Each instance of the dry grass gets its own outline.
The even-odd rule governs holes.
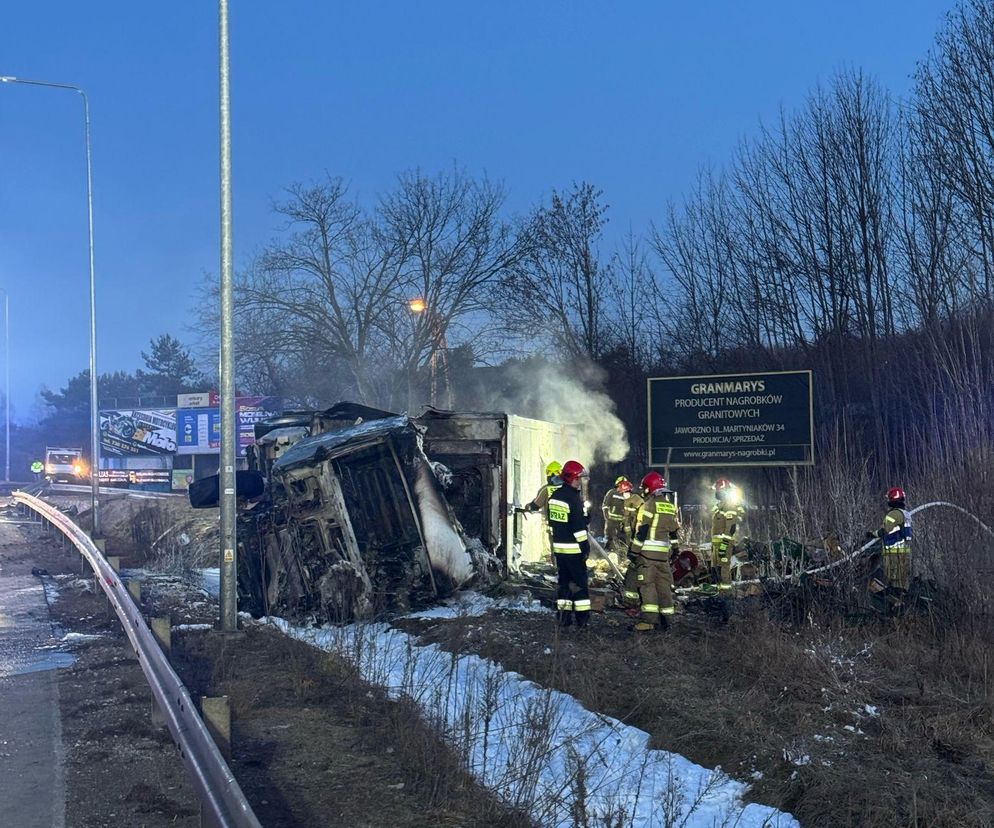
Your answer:
[[[668,635],[642,640],[600,623],[584,638],[561,637],[547,618],[498,612],[472,625],[458,621],[419,623],[422,634],[449,649],[481,654],[539,683],[572,694],[587,707],[616,717],[650,732],[654,746],[678,752],[705,766],[720,766],[737,779],[752,780],[754,800],[790,811],[806,826],[988,826],[994,823],[994,704],[989,674],[991,626],[949,627],[928,616],[847,626],[840,617],[821,616],[798,628],[773,621],[760,605],[733,613],[728,624],[715,628],[700,618],[681,616]]]

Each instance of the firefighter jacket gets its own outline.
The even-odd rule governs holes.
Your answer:
[[[562,485],[562,480],[557,476],[547,478],[547,483],[542,485],[533,499],[530,503],[526,505],[525,510],[531,512],[542,512],[547,517],[546,507],[549,499],[553,493]]]
[[[613,523],[620,527],[624,525],[625,519],[627,501],[632,497],[630,492],[621,492],[616,488],[612,488],[606,494],[602,503],[602,509],[605,525]]]
[[[552,551],[556,554],[573,554],[589,556],[589,547],[587,528],[587,519],[585,514],[583,497],[579,491],[571,486],[563,484],[554,491],[548,501],[547,510],[552,537]]]
[[[637,512],[635,538],[632,545],[633,552],[651,560],[668,562],[672,548],[676,545],[680,526],[677,508],[673,498],[673,492],[666,492],[650,495],[642,504]]]
[[[883,554],[897,554],[910,552],[912,533],[912,522],[910,513],[906,509],[892,508],[886,513],[881,529],[877,532],[883,542]]]
[[[734,539],[738,525],[744,516],[745,511],[743,505],[732,506],[719,502],[714,504],[712,516],[712,542],[730,541]]]
[[[644,502],[643,498],[640,495],[633,492],[625,503],[625,530],[629,535],[634,537],[638,514],[639,511]]]

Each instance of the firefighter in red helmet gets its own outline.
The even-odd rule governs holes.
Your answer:
[[[901,487],[892,487],[887,494],[887,509],[881,528],[874,534],[882,540],[882,554],[884,575],[890,587],[904,591],[909,588],[911,576],[911,554],[912,522],[910,513],[906,507],[906,495]]]
[[[725,477],[717,479],[713,487],[716,500],[712,512],[711,572],[713,583],[717,584],[719,590],[731,590],[731,570],[730,557],[733,552],[736,533],[745,512],[738,489]]]
[[[632,551],[637,563],[636,578],[641,604],[640,621],[633,627],[637,631],[650,631],[659,623],[665,630],[668,616],[674,614],[672,570],[670,564],[671,554],[678,549],[678,531],[680,527],[675,492],[667,488],[664,478],[657,471],[651,471],[644,476],[641,485],[645,499],[638,512]]]
[[[586,510],[581,492],[582,480],[588,473],[578,461],[570,460],[563,465],[560,475],[563,485],[553,492],[547,503],[547,510],[552,536],[552,546],[558,573],[557,613],[560,625],[571,626],[575,622],[578,627],[585,626],[589,621],[591,605],[588,592],[588,576],[586,563],[589,553]]]

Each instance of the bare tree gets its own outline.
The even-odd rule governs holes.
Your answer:
[[[604,297],[609,288],[610,263],[601,263],[599,248],[607,218],[607,205],[602,202],[602,192],[589,183],[574,184],[569,194],[553,191],[550,206],[536,209],[529,223],[527,239],[517,266],[503,277],[499,298],[500,312],[511,330],[530,341],[545,340],[564,356],[596,359],[604,352],[607,342],[607,325],[603,317]]]
[[[378,229],[386,245],[398,255],[397,282],[391,286],[392,301],[381,304],[379,325],[408,380],[407,405],[413,406],[418,397],[412,380],[439,350],[473,344],[489,330],[493,291],[500,280],[516,266],[521,256],[523,240],[511,223],[501,217],[505,199],[504,188],[485,179],[478,182],[457,169],[430,178],[417,171],[400,175],[397,188],[382,198],[377,213]],[[420,299],[419,313],[412,313],[410,301]]]

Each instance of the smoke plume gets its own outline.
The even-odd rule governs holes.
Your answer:
[[[630,450],[625,427],[616,414],[614,403],[600,388],[603,384],[603,371],[596,366],[590,365],[556,363],[541,359],[531,359],[524,362],[511,363],[500,366],[498,381],[479,391],[481,409],[502,411],[521,416],[576,425],[580,456],[576,458],[589,467],[599,462],[615,462],[624,459]]]

